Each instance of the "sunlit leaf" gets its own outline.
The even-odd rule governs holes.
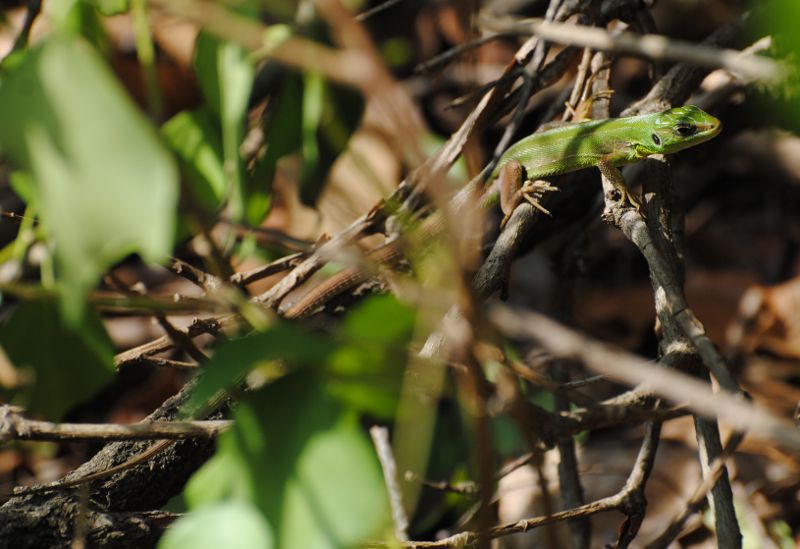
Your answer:
[[[226,182],[223,164],[224,164],[222,145],[218,127],[210,113],[205,108],[194,111],[185,111],[177,114],[163,125],[162,132],[167,141],[179,157],[194,199],[210,211],[216,211],[223,203],[226,193]]]
[[[794,0],[775,0],[764,4],[761,9],[754,11],[752,26],[759,34],[754,37],[769,36],[772,42],[770,50],[772,54],[784,63],[785,77],[781,81],[765,86],[758,82],[753,91],[766,91],[763,97],[757,93],[753,96],[758,100],[754,103],[764,112],[760,115],[766,123],[772,123],[796,132],[800,131],[800,107],[797,100],[800,95],[800,37],[796,31],[800,22],[800,4]]]
[[[328,370],[331,374],[326,385],[327,391],[351,408],[380,418],[391,419],[396,412],[404,370],[408,354],[407,346],[411,338],[415,317],[412,311],[391,296],[374,296],[347,315],[343,326],[336,335],[340,344],[331,355]]]
[[[306,369],[297,371],[273,382],[256,392],[247,394],[235,407],[235,426],[220,437],[218,451],[211,463],[199,471],[190,482],[187,500],[191,507],[211,504],[214,500],[249,499],[263,512],[272,528],[276,546],[289,549],[355,547],[365,540],[382,537],[389,523],[388,504],[377,459],[356,414],[349,411],[325,394],[320,376]]]
[[[407,306],[400,303],[392,295],[373,296],[348,314],[339,336],[356,341],[373,343],[377,345],[405,345],[413,330],[415,319],[414,311]]]
[[[158,549],[217,549],[223,547],[227,549],[269,549],[274,547],[273,536],[269,525],[262,514],[251,504],[245,501],[228,501],[204,507],[182,517],[170,526],[159,542]]]
[[[135,251],[150,260],[161,260],[171,251],[177,195],[177,169],[153,128],[135,108],[98,54],[83,40],[54,37],[30,52],[21,64],[3,79],[0,89],[0,147],[17,165],[30,173],[35,183],[38,207],[46,230],[55,243],[55,255],[67,314],[73,319],[80,317],[84,292],[94,285],[106,268]]]
[[[388,505],[377,459],[355,415],[346,411],[325,395],[318,377],[305,371],[281,379],[245,399],[236,410],[236,424],[230,435],[236,442],[234,450],[247,465],[257,504],[266,514],[273,527],[277,545],[284,548],[331,547],[351,547],[368,538],[381,535],[388,523]]]
[[[231,499],[252,500],[251,485],[248,477],[242,464],[235,453],[223,448],[231,442],[229,438],[221,437],[219,443],[219,451],[200,468],[191,478],[184,490],[184,498],[188,508],[195,509],[216,502]]]
[[[105,16],[112,16],[127,12],[130,8],[130,0],[94,0],[93,2],[100,13]]]
[[[302,180],[303,188],[313,186],[314,190],[310,192],[306,189],[305,194],[315,199],[324,182],[319,180],[317,167],[320,161],[320,153],[317,132],[320,125],[324,106],[327,84],[323,76],[317,73],[305,73],[303,79],[302,140],[303,172]]]
[[[331,168],[336,160],[346,149],[350,138],[361,120],[363,109],[363,98],[353,89],[329,82],[319,75],[307,75],[304,79],[303,104],[303,170],[301,178],[300,198],[303,203],[311,206],[315,204],[323,188]]]
[[[196,41],[195,67],[200,85],[209,107],[218,119],[221,128],[224,169],[229,193],[231,214],[236,219],[242,219],[245,211],[244,167],[239,151],[243,139],[246,114],[254,76],[254,67],[246,51],[238,44],[220,39],[202,32]]]
[[[199,380],[191,399],[187,406],[187,410],[193,410],[204,405],[218,391],[228,389],[241,381],[244,375],[265,362],[279,359],[287,364],[323,364],[333,344],[320,338],[307,333],[289,324],[276,324],[267,331],[232,341],[223,345],[216,351]]]
[[[253,224],[259,223],[268,212],[270,205],[270,192],[279,159],[294,152],[300,147],[302,116],[301,112],[302,98],[302,83],[296,72],[282,71],[282,84],[280,90],[269,104],[265,129],[266,152],[258,159],[253,173],[248,182],[248,191],[247,220]]]
[[[36,189],[36,183],[30,173],[22,170],[17,170],[12,172],[9,178],[9,182],[12,188],[17,195],[24,200],[26,204],[36,207],[37,206],[36,199],[37,194]]]

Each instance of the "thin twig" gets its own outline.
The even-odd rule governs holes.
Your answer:
[[[359,14],[355,15],[355,19],[359,21],[364,21],[392,7],[402,0],[385,0],[384,2],[372,8],[365,10]]]
[[[472,49],[474,49],[493,41],[518,34],[513,32],[506,33],[494,33],[459,44],[451,48],[440,54],[435,56],[424,62],[417,65],[414,69],[414,73],[424,73],[450,62],[460,55]]]
[[[396,538],[400,541],[407,541],[409,521],[403,504],[402,495],[397,476],[397,467],[389,439],[388,430],[384,427],[374,426],[368,429],[374,445],[383,471],[384,481],[387,488],[394,524]]]
[[[531,529],[609,511],[621,511],[625,513],[634,513],[641,510],[644,486],[653,466],[658,437],[658,426],[652,426],[648,430],[635,463],[623,488],[616,494],[582,506],[540,517],[525,519],[491,528],[488,534],[488,538],[495,539],[518,533],[523,533]],[[399,543],[400,547],[417,548],[439,548],[462,547],[479,539],[477,532],[462,532],[439,541],[411,541]],[[381,542],[371,542],[366,546],[375,547],[384,547],[388,545]]]
[[[474,482],[468,481],[454,484],[445,480],[437,481],[427,479],[411,471],[406,471],[404,478],[407,482],[417,482],[424,486],[434,489],[463,495],[474,496],[477,492],[477,486]]]
[[[728,422],[737,430],[748,431],[750,437],[773,441],[792,450],[800,450],[800,434],[790,422],[782,420],[760,407],[726,391],[712,393],[708,385],[688,375],[658,367],[649,362],[578,333],[540,314],[513,310],[503,305],[494,305],[489,314],[490,319],[505,333],[510,336],[531,338],[554,354],[579,359],[590,369],[607,375],[612,379],[634,386],[640,385],[643,390],[649,391],[671,401],[685,403],[688,408],[707,417],[713,417]]]
[[[142,359],[173,349],[173,344],[169,337],[163,335],[162,337],[120,353],[114,357],[115,368],[119,370],[124,367],[139,363]],[[225,316],[202,319],[195,319],[186,330],[187,335],[191,338],[204,334],[215,336],[221,333],[223,329],[236,329],[243,326],[243,321],[236,315]]]
[[[285,256],[270,263],[245,272],[238,272],[231,276],[230,282],[237,285],[244,286],[273,275],[293,269],[308,255],[304,252],[301,252]]]
[[[192,339],[187,333],[177,328],[169,321],[164,313],[160,311],[154,311],[153,314],[159,324],[176,347],[183,351],[191,358],[197,362],[202,363],[206,361],[208,357],[195,345]],[[112,271],[110,271],[107,276],[120,290],[129,295],[138,295],[142,297],[147,297],[146,291],[142,285],[135,285],[131,288]]]
[[[647,545],[646,549],[666,549],[678,537],[689,517],[698,512],[704,507],[707,494],[717,482],[726,469],[726,461],[732,452],[730,444],[721,456],[715,459],[708,471],[683,508],[675,517],[662,533]]]
[[[781,78],[784,72],[778,63],[773,60],[744,53],[737,50],[714,48],[699,44],[673,40],[660,35],[638,35],[627,32],[615,34],[601,28],[563,23],[549,22],[542,19],[533,18],[507,25],[491,25],[497,32],[514,32],[528,28],[531,33],[551,42],[594,49],[612,53],[633,55],[659,61],[679,61],[710,68],[723,68],[739,74],[746,78],[768,81],[775,81]]]

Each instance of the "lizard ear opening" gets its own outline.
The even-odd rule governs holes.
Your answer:
[[[655,146],[660,146],[661,144],[661,140],[659,136],[655,133],[654,132],[651,136],[653,142]]]

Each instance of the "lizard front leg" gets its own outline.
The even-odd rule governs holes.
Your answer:
[[[615,159],[612,155],[607,155],[596,162],[597,166],[601,173],[614,187],[621,195],[621,204],[627,203],[639,210],[640,208],[640,202],[634,197],[634,193],[629,188],[623,177],[621,171],[613,163]]]
[[[505,213],[500,225],[501,229],[506,225],[516,207],[524,200],[545,214],[551,215],[549,211],[542,206],[539,201],[544,192],[558,190],[547,182],[542,180],[532,181],[526,178],[522,165],[516,160],[510,160],[502,167],[498,176],[501,210]]]

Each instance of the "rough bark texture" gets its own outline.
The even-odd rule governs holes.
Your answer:
[[[153,547],[175,515],[151,510],[160,508],[181,491],[191,474],[212,455],[215,445],[214,440],[179,441],[169,446],[145,463],[89,484],[88,498],[81,500],[81,487],[73,487],[11,498],[0,507],[0,549],[67,547],[82,530],[88,547]],[[90,460],[68,475],[65,480],[75,479],[122,463],[146,450],[153,442],[116,442],[107,445]],[[174,419],[189,390],[194,384],[190,383],[179,393],[167,401],[144,421]]]

